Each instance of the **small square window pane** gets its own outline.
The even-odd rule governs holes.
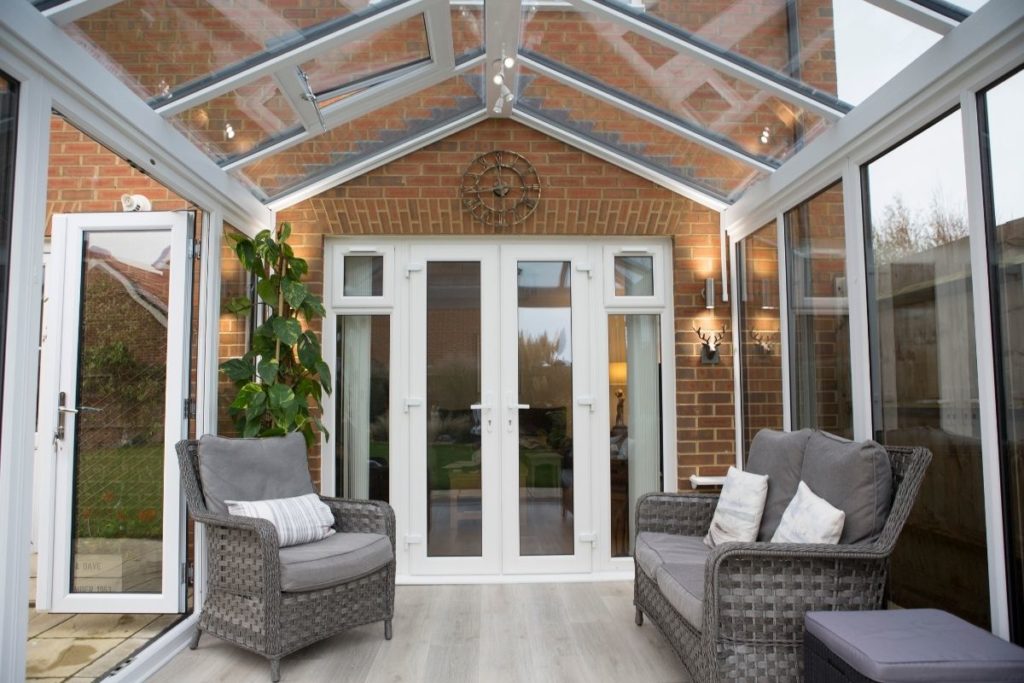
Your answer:
[[[614,269],[615,275],[615,296],[654,296],[653,269],[653,256],[616,256]]]
[[[383,296],[383,263],[384,257],[380,255],[345,255],[344,260],[344,278],[343,295],[348,296]]]

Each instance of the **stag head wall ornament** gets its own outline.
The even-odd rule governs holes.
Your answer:
[[[771,354],[773,349],[774,343],[769,338],[769,332],[761,333],[754,330],[751,330],[750,334],[756,345],[764,354]]]
[[[719,364],[720,360],[719,356],[718,347],[726,332],[725,328],[719,331],[714,332],[710,331],[704,332],[701,327],[695,325],[694,330],[697,335],[702,341],[701,356],[701,364]]]

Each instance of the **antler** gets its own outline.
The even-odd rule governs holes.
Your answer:
[[[724,337],[725,333],[724,327],[720,332],[708,333],[702,333],[702,328],[698,326],[693,329],[697,335],[708,348],[709,351],[713,352],[717,350],[717,346]]]
[[[751,329],[751,336],[762,351],[766,353],[771,353],[773,343],[764,335],[762,335]]]

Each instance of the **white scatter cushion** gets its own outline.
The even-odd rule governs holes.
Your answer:
[[[712,519],[709,531],[703,541],[709,548],[725,542],[751,542],[756,540],[768,493],[768,476],[749,473],[730,467]]]
[[[280,548],[319,541],[335,533],[333,528],[334,518],[330,508],[312,493],[296,497],[255,501],[225,501],[229,514],[233,515],[260,518],[269,521],[276,527]]]
[[[841,536],[845,520],[845,512],[836,508],[813,492],[802,480],[798,486],[797,492],[783,513],[779,526],[771,539],[772,543],[815,543],[836,544]]]

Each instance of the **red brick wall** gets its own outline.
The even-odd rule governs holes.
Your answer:
[[[688,487],[688,476],[698,471],[707,474],[722,473],[734,460],[733,380],[730,344],[723,344],[720,366],[700,366],[699,341],[690,329],[695,322],[706,327],[730,324],[726,306],[720,303],[711,322],[701,294],[704,278],[720,272],[719,222],[717,213],[533,130],[507,120],[492,119],[454,135],[280,213],[277,219],[292,222],[296,253],[310,262],[310,284],[319,294],[323,277],[324,236],[349,234],[414,235],[493,235],[497,232],[462,211],[457,195],[462,173],[477,155],[496,149],[510,149],[525,155],[536,167],[543,185],[542,198],[534,216],[504,234],[543,235],[658,235],[672,237],[675,293],[677,440],[679,486]]]

